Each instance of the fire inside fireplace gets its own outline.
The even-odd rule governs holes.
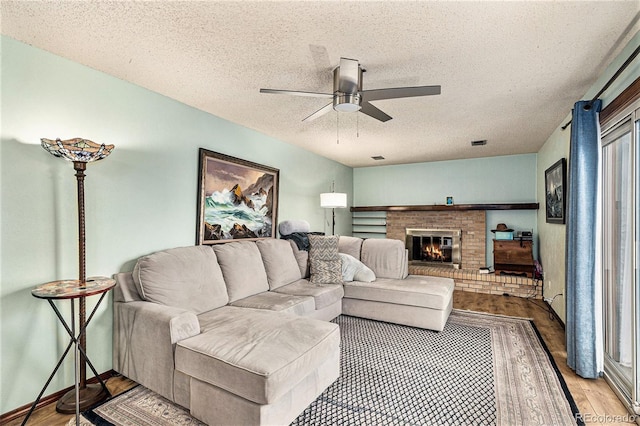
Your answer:
[[[445,265],[455,267],[460,267],[461,257],[461,230],[427,229],[406,229],[406,245],[409,252],[409,260],[415,264],[438,265]]]

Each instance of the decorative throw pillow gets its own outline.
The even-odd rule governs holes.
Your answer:
[[[331,236],[309,235],[310,249],[309,253],[310,273],[310,282],[318,284],[330,284],[342,282],[342,271],[341,260],[338,251],[338,236]]]
[[[340,255],[342,262],[342,280],[348,282],[353,281],[370,282],[375,281],[376,277],[373,271],[357,259],[348,254],[340,253]]]

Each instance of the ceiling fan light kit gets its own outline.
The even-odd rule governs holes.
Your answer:
[[[361,110],[360,99],[361,101],[360,94],[349,94],[339,93],[334,97],[333,104],[333,110],[340,112],[353,112]]]
[[[340,66],[336,67],[333,72],[333,110],[340,112],[353,112],[361,110],[361,106],[362,76],[363,70],[358,62],[354,60],[347,60],[341,58]]]
[[[376,107],[369,101],[410,97],[439,95],[441,91],[440,86],[428,86],[406,87],[366,90],[362,90],[362,76],[364,71],[357,60],[345,58],[340,58],[340,65],[333,70],[333,94],[273,89],[260,89],[260,93],[281,94],[310,97],[332,98],[332,102],[303,119],[303,121],[311,121],[327,113],[332,109],[338,112],[354,112],[359,111],[382,122],[388,121],[393,118]]]

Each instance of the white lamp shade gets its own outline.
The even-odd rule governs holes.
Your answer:
[[[320,193],[320,201],[321,207],[326,208],[347,208],[347,193],[337,193],[331,192],[333,193]]]

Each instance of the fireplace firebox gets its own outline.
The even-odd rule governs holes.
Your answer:
[[[409,261],[413,264],[431,265],[440,266],[450,266],[454,268],[460,268],[461,260],[461,230],[429,229],[406,229],[406,245],[409,255]]]

